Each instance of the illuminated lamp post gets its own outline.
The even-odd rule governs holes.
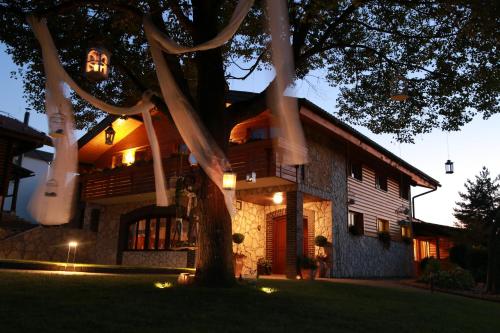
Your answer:
[[[109,145],[113,145],[114,140],[116,132],[115,131],[112,126],[111,124],[105,131],[105,144]]]
[[[106,49],[99,47],[91,47],[87,52],[85,68],[85,74],[88,79],[92,81],[99,81],[107,79],[109,72],[110,57],[110,53]]]
[[[75,241],[70,241],[68,244],[68,249],[67,258],[66,267],[68,266],[71,249],[74,249],[73,256],[73,268],[75,265],[76,254],[78,243]]]

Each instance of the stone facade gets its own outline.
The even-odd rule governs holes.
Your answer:
[[[68,242],[73,241],[78,242],[76,253],[75,261],[79,263],[91,263],[95,262],[95,257],[96,233],[85,230],[68,228],[63,226],[57,227],[43,227],[39,226],[34,228],[7,238],[0,241],[0,258],[5,259],[18,259],[66,262],[68,254]],[[73,250],[70,255],[73,256]]]

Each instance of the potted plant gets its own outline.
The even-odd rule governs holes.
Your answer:
[[[384,248],[388,249],[390,246],[391,239],[390,234],[388,231],[379,231],[378,233],[378,237],[379,239],[382,243],[384,247]]]
[[[321,235],[319,235],[315,237],[315,244],[318,248],[318,251],[316,255],[317,266],[318,270],[317,271],[318,277],[325,277],[328,267],[327,262],[328,256],[324,248],[328,245],[328,241],[326,237]]]
[[[300,274],[303,280],[314,280],[316,267],[317,268],[315,260],[309,257],[305,256],[298,258],[298,261],[300,269]]]
[[[359,227],[355,225],[350,225],[348,228],[349,233],[354,236],[358,236],[361,235],[361,232]]]
[[[257,261],[257,274],[260,275],[271,275],[272,271],[272,266],[270,261],[265,259],[266,258],[259,258]]]
[[[234,264],[235,276],[241,279],[242,277],[242,270],[244,266],[244,260],[246,257],[245,255],[239,252],[239,245],[243,242],[245,237],[243,234],[239,233],[235,233],[231,236],[233,241],[237,246],[236,254],[235,252],[233,255]]]

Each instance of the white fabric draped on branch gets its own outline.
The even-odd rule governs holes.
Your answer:
[[[180,135],[207,175],[220,189],[224,195],[226,205],[231,216],[235,215],[234,202],[235,195],[234,190],[223,190],[222,185],[223,172],[230,169],[230,164],[222,151],[199,119],[194,109],[178,87],[164,59],[162,51],[172,54],[201,51],[219,47],[228,41],[234,35],[253,4],[254,0],[240,0],[227,26],[213,39],[199,45],[191,47],[182,46],[170,39],[158,30],[147,16],[143,22],[162,93]],[[296,99],[289,97],[285,97],[284,92],[293,79],[293,61],[289,38],[288,14],[284,0],[268,0],[269,21],[272,38],[272,51],[276,74],[276,84],[270,102],[281,129],[280,148],[284,162],[290,164],[303,164],[307,162],[307,151],[298,113]],[[123,108],[110,105],[94,97],[79,87],[61,66],[55,47],[45,22],[31,17],[27,20],[32,26],[36,36],[42,46],[44,61],[48,82],[49,77],[61,86],[65,82],[81,97],[97,108],[114,115],[129,115],[142,113],[147,133],[153,152],[157,201],[157,205],[168,205],[164,176],[162,169],[159,148],[149,112],[153,105],[146,96],[135,107]],[[76,145],[72,145],[71,152],[75,157],[73,169],[63,163],[63,173],[76,172]],[[65,99],[70,109],[64,112],[71,114],[65,126],[73,128],[71,107],[69,101]],[[47,116],[56,108],[51,99],[47,98]],[[47,217],[39,222],[47,224],[51,223]],[[47,97],[52,91],[52,87],[47,86]],[[57,150],[56,158],[61,155]],[[70,192],[74,192],[74,186]]]

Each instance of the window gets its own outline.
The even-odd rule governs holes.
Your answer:
[[[363,214],[358,212],[349,211],[348,216],[348,226],[349,232],[356,235],[360,235],[364,233],[364,227]]]
[[[405,225],[401,226],[401,236],[404,238],[411,238],[411,230],[409,226]]]
[[[376,175],[375,179],[376,181],[376,188],[380,190],[387,191],[387,177],[383,175],[377,174]]]
[[[403,181],[400,183],[399,190],[400,198],[407,200],[409,200],[410,191],[410,187],[407,181]]]
[[[127,250],[164,250],[172,248],[194,246],[196,242],[196,235],[195,228],[189,220],[166,217],[152,217],[142,219],[131,223],[128,228],[128,233]]]
[[[358,162],[352,162],[351,160],[350,167],[350,176],[355,179],[362,181],[362,164]]]
[[[389,221],[384,219],[377,219],[377,231],[380,232],[389,232]]]

